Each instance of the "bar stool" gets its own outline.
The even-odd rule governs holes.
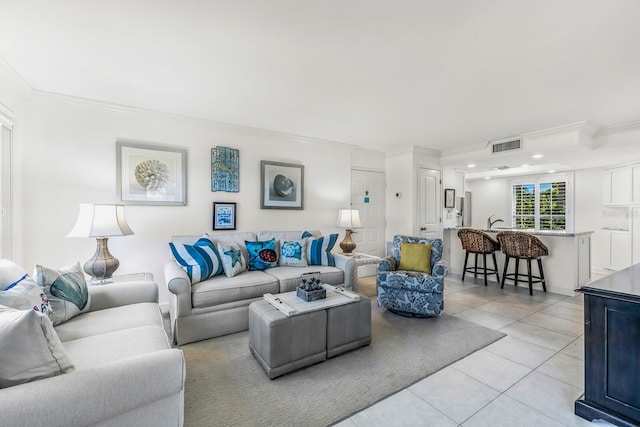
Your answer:
[[[533,283],[541,283],[545,293],[546,287],[541,257],[548,255],[548,249],[542,241],[530,233],[514,231],[502,231],[497,234],[497,238],[505,255],[505,260],[501,288],[504,288],[505,280],[513,280],[516,287],[518,282],[529,283],[529,294],[532,295]],[[527,260],[527,274],[523,274],[519,273],[519,264],[521,259]],[[510,258],[515,258],[516,261],[514,273],[507,274],[507,271]],[[539,275],[537,276],[532,275],[531,262],[533,259],[537,260]],[[520,278],[527,277],[526,281]]]
[[[479,230],[467,228],[462,228],[458,230],[458,236],[465,251],[465,258],[463,270],[462,281],[464,281],[466,271],[473,273],[475,278],[479,272],[484,276],[484,283],[487,287],[487,276],[495,273],[498,283],[500,280],[496,258],[495,251],[500,249],[500,244],[487,234]],[[474,267],[467,267],[469,253],[475,253],[475,263]],[[492,269],[487,268],[487,254],[491,254],[493,258],[494,268]],[[483,254],[483,266],[478,268],[478,255]]]

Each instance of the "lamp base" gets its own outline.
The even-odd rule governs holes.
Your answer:
[[[352,241],[351,237],[352,231],[351,229],[346,229],[345,232],[345,237],[339,244],[345,255],[352,255],[353,250],[356,248],[356,243]]]
[[[107,281],[111,279],[112,275],[117,269],[119,266],[119,261],[111,255],[108,249],[108,238],[104,237],[98,237],[96,250],[92,258],[87,261],[84,265],[83,268],[86,273],[91,276],[91,281]]]

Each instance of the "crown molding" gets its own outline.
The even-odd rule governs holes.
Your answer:
[[[297,143],[330,145],[353,150],[361,148],[357,145],[342,142],[293,134],[231,123],[224,122],[198,117],[163,111],[153,110],[85,98],[38,90],[33,90],[27,98],[27,101],[61,102],[86,108],[92,108],[117,114],[132,116],[162,116],[187,122],[198,126],[202,126],[210,129],[249,136],[283,140]]]
[[[620,133],[630,132],[640,130],[640,120],[635,120],[637,121],[632,121],[600,128],[596,133],[595,136],[602,136],[615,134]]]
[[[6,81],[14,87],[24,96],[25,96],[34,90],[29,84],[2,56],[0,56],[0,81]]]

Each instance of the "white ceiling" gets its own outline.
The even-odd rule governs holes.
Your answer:
[[[208,1],[196,0],[54,0],[0,0],[0,55],[33,89],[340,142],[383,151],[414,145],[444,151],[584,120],[598,128],[640,120],[640,0],[248,0]]]

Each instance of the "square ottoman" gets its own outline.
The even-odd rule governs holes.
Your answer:
[[[327,309],[327,359],[345,352],[370,344],[371,340],[371,300],[360,294],[360,300],[349,304],[333,307]]]
[[[249,307],[249,349],[271,379],[301,368],[326,360],[327,310],[314,311],[288,317],[264,300],[251,303]]]

